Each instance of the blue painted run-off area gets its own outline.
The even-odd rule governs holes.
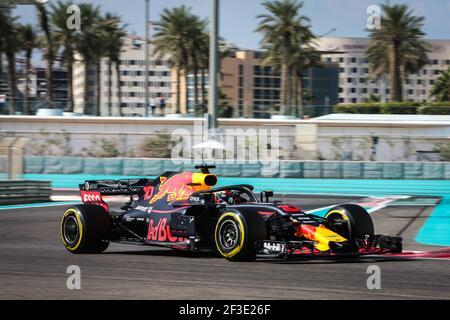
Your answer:
[[[319,179],[289,179],[267,178],[219,178],[219,185],[248,184],[254,185],[256,191],[267,190],[272,190],[277,193],[306,194],[327,194],[377,196],[402,195],[429,196],[438,196],[442,197],[441,203],[437,205],[430,217],[427,219],[416,237],[416,241],[423,244],[450,246],[450,181],[446,180],[341,180]],[[51,180],[54,188],[77,188],[80,183],[90,179],[106,179],[137,178],[135,177],[109,176],[87,175],[62,175],[40,174],[26,174],[23,179],[44,180]]]

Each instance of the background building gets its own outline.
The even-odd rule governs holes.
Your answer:
[[[232,107],[234,116],[250,118],[268,118],[274,112],[280,102],[280,89],[281,83],[280,74],[269,66],[262,66],[262,60],[263,52],[259,51],[245,50],[233,48],[226,57],[222,58],[221,64],[220,88],[222,96],[222,104],[227,104]],[[323,65],[305,70],[302,83],[304,94],[304,110],[311,116],[321,115],[328,110],[322,106],[330,108],[337,103],[338,95],[337,91],[338,85],[338,69],[337,64],[324,62]],[[194,105],[194,77],[191,73],[188,77],[187,89],[188,99],[188,111],[193,113]],[[183,79],[181,83],[182,101],[184,101],[186,88]],[[201,93],[200,83],[197,89]]]
[[[7,112],[6,107],[6,99],[9,91],[8,90],[7,80],[5,72],[7,67],[7,63],[5,58],[1,54],[0,56],[0,113],[5,113]]]
[[[339,64],[339,103],[356,103],[363,102],[369,99],[372,94],[380,97],[382,101],[389,101],[389,81],[382,79],[374,81],[369,78],[369,68],[365,54],[370,42],[370,38],[322,38],[317,40],[319,50],[324,51],[328,51],[345,52],[335,54],[323,55],[323,60],[327,62],[333,62]],[[403,88],[404,99],[408,101],[425,102],[434,100],[430,98],[431,89],[442,71],[447,69],[450,65],[450,40],[427,40],[432,46],[432,51],[428,55],[430,63],[417,73],[413,74],[408,74]]]
[[[47,85],[46,76],[46,68],[38,67],[31,70],[29,77],[29,92],[30,110],[32,114],[39,108],[46,108]],[[54,107],[58,109],[62,109],[66,108],[68,100],[68,74],[66,69],[60,68],[53,68],[52,74],[53,78],[53,95]],[[17,83],[17,88],[21,96],[22,101],[25,93],[26,78],[24,72],[24,68],[18,76]]]
[[[124,40],[124,45],[122,49],[120,68],[121,77],[120,82],[122,103],[121,107],[124,115],[133,116],[145,116],[145,61],[144,38],[132,35],[128,35]],[[169,106],[172,102],[172,84],[171,71],[168,56],[163,59],[158,59],[154,56],[152,46],[150,46],[149,84],[150,98],[150,105],[154,104],[158,106]],[[89,81],[89,101],[88,105],[92,105],[94,94],[94,82],[95,68],[91,66],[86,79],[84,64],[83,60],[78,56],[74,68],[74,98],[76,111],[81,112],[84,101],[85,80]],[[110,115],[108,101],[109,87],[111,86],[112,95],[111,100],[112,106],[112,115],[118,115],[119,111],[118,107],[117,86],[118,79],[114,65],[112,72],[112,80],[110,84],[108,81],[108,59],[104,58],[101,63],[101,115],[105,116]],[[84,112],[91,113],[91,109]]]

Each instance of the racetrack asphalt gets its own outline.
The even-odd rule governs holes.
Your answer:
[[[105,253],[93,255],[73,255],[64,248],[59,238],[59,222],[66,205],[61,206],[0,210],[0,299],[221,299],[450,299],[450,261],[440,260],[412,260],[392,258],[331,259],[321,259],[294,261],[266,260],[243,263],[234,263],[206,254],[196,255],[168,250],[112,244]],[[377,233],[404,236],[406,250],[436,250],[440,247],[422,246],[413,240],[431,210],[430,206],[391,206],[372,213]],[[299,204],[304,211],[356,200],[350,197],[302,196],[288,201],[294,204]],[[69,290],[66,286],[67,275],[66,270],[71,264],[81,267],[81,290]],[[375,264],[381,268],[381,290],[369,290],[366,284],[368,276],[367,267]]]

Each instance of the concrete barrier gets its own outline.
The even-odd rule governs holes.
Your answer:
[[[450,180],[450,163],[438,162],[355,162],[329,161],[294,161],[262,162],[254,164],[238,163],[234,164],[224,163],[208,160],[208,164],[214,164],[218,167],[214,172],[223,177],[249,177],[284,178],[333,179],[368,179],[443,180]],[[24,157],[24,174],[77,174],[119,176],[157,176],[166,171],[189,171],[194,170],[194,165],[186,160],[174,162],[170,159],[117,159],[54,157]]]
[[[51,194],[51,186],[50,181],[41,181],[19,180],[4,180],[0,182],[0,205],[7,205],[28,203],[41,202],[49,202]]]

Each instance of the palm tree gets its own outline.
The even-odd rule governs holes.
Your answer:
[[[44,4],[36,4],[38,14],[38,18],[40,29],[44,32],[45,44],[45,52],[44,56],[47,61],[46,74],[46,96],[47,104],[48,108],[53,108],[53,76],[52,74],[55,57],[55,53],[57,52],[57,48],[53,40],[52,30],[50,25],[48,12]]]
[[[197,16],[191,15],[191,21],[190,39],[188,43],[189,52],[190,60],[191,65],[189,67],[193,74],[194,80],[194,107],[196,115],[201,115],[203,111],[203,107],[200,111],[199,105],[199,101],[198,88],[199,80],[198,75],[201,68],[205,53],[208,53],[208,48],[206,47],[208,44],[208,37],[206,32],[207,20],[205,19],[201,19]]]
[[[73,112],[74,108],[73,83],[73,72],[74,56],[76,36],[76,30],[70,30],[67,26],[67,8],[73,4],[72,0],[67,2],[58,1],[57,3],[51,5],[52,11],[50,19],[53,29],[55,42],[64,48],[61,57],[61,62],[67,67],[68,80],[67,85],[68,101],[67,112]]]
[[[296,0],[274,0],[264,2],[263,5],[269,13],[256,16],[260,21],[259,25],[256,31],[263,34],[262,46],[266,51],[265,59],[263,61],[263,65],[271,65],[280,69],[281,77],[281,90],[280,113],[285,115],[287,108],[291,107],[294,99],[293,80],[295,76],[294,71],[291,67],[296,63],[295,55],[298,49],[303,45],[302,41],[308,42],[314,38],[309,25],[310,20],[299,13],[303,6],[303,2]]]
[[[391,101],[403,101],[403,82],[407,73],[415,73],[428,63],[427,53],[430,52],[430,45],[423,39],[424,35],[422,28],[424,24],[425,17],[414,16],[412,10],[409,10],[408,5],[395,5],[391,6],[383,5],[382,7],[384,12],[381,22],[381,28],[372,30],[370,32],[371,41],[366,55],[370,66],[370,72],[373,78],[378,79],[382,77],[385,73],[389,74]]]
[[[321,56],[319,52],[313,47],[309,43],[308,45],[299,47],[293,58],[294,60],[292,69],[294,74],[294,83],[293,87],[294,97],[294,105],[299,107],[297,109],[299,118],[303,118],[303,79],[304,71],[313,67],[321,64]],[[302,41],[301,43],[306,43]]]
[[[437,80],[433,87],[431,92],[431,96],[436,98],[438,102],[445,102],[450,101],[450,67],[445,71],[443,71],[439,78]]]
[[[119,25],[120,19],[118,16],[108,13],[105,15],[105,19],[112,22],[112,23],[106,26],[105,43],[105,53],[108,59],[108,102],[109,114],[112,115],[113,114],[112,105],[112,80],[113,64],[115,65],[117,76],[117,91],[118,105],[119,115],[122,116],[121,105],[121,88],[120,81],[121,83],[120,66],[120,58],[121,52],[124,42],[123,38],[127,35],[124,30],[124,27]]]
[[[95,43],[92,53],[93,63],[95,67],[94,90],[94,114],[97,116],[101,116],[101,62],[103,57],[108,56],[108,46],[107,44],[110,39],[110,35],[119,30],[121,31],[118,35],[114,35],[114,41],[118,41],[115,45],[114,50],[119,50],[119,52],[114,54],[118,56],[120,63],[120,54],[122,41],[117,39],[117,37],[121,37],[123,33],[119,26],[120,22],[120,18],[118,16],[108,13],[104,16],[100,16],[93,27],[94,38],[92,39]],[[109,94],[111,94],[111,88],[109,85]],[[107,71],[112,71],[109,67]]]
[[[91,71],[91,67],[96,63],[99,54],[98,50],[102,50],[102,42],[101,44],[102,35],[99,31],[99,21],[101,17],[100,8],[89,3],[83,3],[79,5],[81,17],[82,30],[76,34],[75,49],[83,58],[85,78],[84,85],[84,94],[83,101],[84,99],[83,112],[88,111],[92,101],[89,97],[89,76]],[[95,105],[92,111],[94,114],[98,114],[98,109]],[[94,97],[94,103],[96,100]]]
[[[10,10],[6,9],[2,9],[0,12],[0,41],[8,62],[8,89],[9,93],[8,100],[8,104],[9,114],[13,115],[15,111],[16,87],[16,69],[15,62],[16,54],[19,50],[20,43],[18,40],[18,32],[17,17],[13,17]]]
[[[185,6],[181,6],[170,9],[164,9],[160,17],[160,24],[156,29],[157,31],[154,37],[153,43],[155,47],[155,54],[161,58],[167,54],[171,56],[170,61],[172,66],[176,68],[176,101],[175,112],[180,114],[181,94],[181,88],[180,84],[181,78],[181,73],[183,72],[187,84],[187,77],[190,61],[189,46],[192,17],[191,10]],[[186,93],[186,102],[187,100],[187,91]]]
[[[201,72],[201,110],[198,112],[202,115],[207,112],[207,103],[206,80],[206,74],[209,69],[209,34],[205,32],[203,34],[203,39],[202,44],[198,47],[198,51],[199,65]]]
[[[0,6],[0,85],[3,78],[3,66],[2,62],[3,60],[4,44],[5,40],[4,39],[4,35],[8,33],[4,31],[8,28],[6,23],[7,19],[6,17],[8,13],[9,15],[9,11],[6,10],[6,8],[1,8]]]
[[[30,111],[29,108],[29,96],[30,90],[29,85],[31,69],[31,60],[33,51],[38,45],[37,39],[37,35],[32,25],[28,24],[20,27],[19,30],[19,36],[21,45],[21,49],[24,51],[25,55],[26,62],[25,73],[25,88],[23,104],[23,114],[28,115]]]

